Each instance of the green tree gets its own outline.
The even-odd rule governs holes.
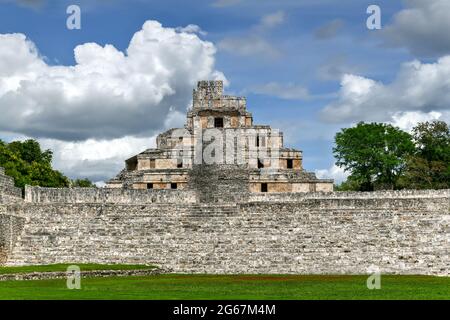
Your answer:
[[[337,191],[351,191],[360,190],[361,188],[360,183],[351,176],[350,175],[347,179],[340,184],[334,186],[334,190]]]
[[[92,183],[89,179],[76,179],[71,182],[71,186],[73,187],[86,188],[96,188],[96,185]]]
[[[23,188],[27,185],[37,185],[45,187],[69,187],[69,179],[60,172],[53,169],[51,165],[52,159],[52,152],[49,150],[42,151],[38,142],[34,140],[27,140],[23,142],[19,141],[12,142],[8,144],[0,140],[0,166],[5,168],[6,174],[13,177],[17,187]]]
[[[333,154],[337,160],[335,164],[350,172],[349,182],[345,187],[349,186],[361,191],[371,191],[375,189],[394,189],[399,187],[398,182],[406,167],[407,157],[414,153],[414,146],[411,135],[391,125],[380,123],[369,123],[359,122],[356,127],[342,129],[335,137],[335,146],[333,149]]]
[[[35,140],[30,139],[23,142],[19,141],[15,141],[8,144],[8,149],[20,156],[20,158],[30,164],[34,162],[41,163],[51,164],[53,153],[49,150],[42,151],[39,143]]]
[[[448,124],[442,121],[433,121],[420,123],[413,129],[413,138],[416,145],[416,152],[408,159],[407,168],[403,181],[405,187],[413,189],[433,189],[450,188],[450,130]]]

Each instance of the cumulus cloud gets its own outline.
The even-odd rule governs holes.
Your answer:
[[[450,7],[450,1],[446,0],[404,0],[406,7],[394,16],[393,21],[390,25],[386,26],[383,32],[389,45],[399,47],[406,47],[414,54],[421,56],[440,56],[450,53],[450,21],[449,17]]]
[[[328,169],[321,169],[315,170],[316,176],[320,179],[334,179],[335,183],[338,184],[342,183],[344,181],[348,178],[349,174],[349,173],[344,171],[344,169],[339,167],[335,165],[333,165]]]
[[[51,149],[54,153],[53,166],[57,169],[62,171],[71,178],[83,177],[87,177],[95,182],[101,182],[113,177],[117,173],[124,168],[124,161],[130,157],[147,149],[156,145],[156,137],[138,138],[130,136],[109,140],[103,140],[89,139],[85,141],[77,142],[68,142],[51,139],[38,139],[44,149]]]
[[[216,50],[213,44],[199,39],[196,34],[184,32],[171,28],[165,28],[155,21],[147,21],[139,32],[135,32],[125,53],[110,45],[101,46],[95,43],[88,43],[77,46],[74,51],[76,64],[72,66],[49,66],[39,54],[35,45],[22,34],[0,34],[0,110],[2,114],[0,124],[1,130],[21,133],[29,136],[64,140],[84,140],[89,138],[106,139],[118,138],[128,135],[151,135],[162,128],[167,117],[173,112],[184,111],[189,103],[193,87],[198,80],[224,78],[223,74],[214,69],[214,57]]]
[[[88,43],[77,46],[74,51],[76,64],[72,66],[48,65],[34,44],[22,34],[0,34],[0,129],[9,140],[37,138],[44,147],[54,151],[54,166],[72,178],[85,177],[99,183],[112,177],[123,168],[125,159],[155,145],[155,135],[164,129],[182,126],[185,120],[185,112],[190,103],[193,88],[198,80],[209,79],[226,79],[223,74],[214,68],[216,50],[213,44],[202,40],[195,34],[202,30],[193,25],[182,28],[166,28],[156,21],[147,21],[140,30],[134,34],[126,51],[122,52],[111,45],[101,46],[95,43]]]
[[[450,110],[450,56],[444,56],[434,63],[423,63],[416,61],[403,64],[395,80],[387,85],[368,78],[350,74],[343,75],[338,99],[324,108],[321,112],[321,117],[325,120],[332,122],[375,121],[392,121],[404,112],[418,112],[422,114],[428,114],[432,112],[439,112],[444,114]]]
[[[342,28],[344,26],[344,22],[343,21],[339,19],[335,19],[317,29],[314,34],[316,38],[322,40],[327,39],[334,38]]]
[[[207,32],[203,30],[197,25],[193,24],[190,24],[185,27],[178,27],[177,26],[176,31],[180,32],[189,33],[195,33],[199,34],[203,36],[207,35]]]
[[[302,100],[310,98],[308,89],[300,85],[294,84],[295,83],[282,84],[275,82],[271,82],[269,83],[252,87],[250,91],[254,93],[259,94],[273,96],[283,99],[290,100]]]
[[[391,124],[400,128],[405,131],[411,132],[413,128],[417,123],[422,122],[437,120],[445,121],[450,122],[450,112],[437,112],[433,111],[426,113],[418,111],[411,111],[409,112],[401,112],[397,113],[392,116]]]

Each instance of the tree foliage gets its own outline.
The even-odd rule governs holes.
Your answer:
[[[5,168],[6,174],[14,178],[16,187],[24,188],[26,185],[48,187],[69,187],[72,183],[69,179],[60,172],[52,168],[52,161],[53,153],[49,150],[42,150],[39,143],[31,139],[24,141],[15,141],[10,143],[6,143],[0,140],[0,166]],[[81,187],[86,185],[93,186],[88,179],[76,180],[74,183]]]
[[[76,179],[71,182],[71,187],[84,188],[95,188],[96,186],[96,185],[92,183],[89,179]]]
[[[413,138],[416,145],[416,149],[414,154],[408,158],[408,168],[405,174],[403,183],[407,188],[420,189],[435,189],[450,188],[450,130],[448,124],[442,121],[434,121],[432,122],[426,122],[418,124],[413,130]]]
[[[335,147],[333,151],[337,160],[336,164],[351,173],[348,179],[335,189],[343,191],[348,190],[367,191],[377,189],[433,189],[450,188],[450,128],[444,121],[420,122],[412,131],[412,135],[390,125],[377,123],[359,123],[356,127],[343,129],[335,137]]]
[[[336,164],[351,173],[348,186],[363,191],[371,191],[375,189],[395,189],[399,187],[398,183],[400,178],[405,170],[408,156],[412,155],[414,151],[414,146],[411,135],[391,125],[380,123],[367,123],[359,122],[356,127],[342,129],[335,137],[335,146],[333,149],[333,153],[337,160]]]

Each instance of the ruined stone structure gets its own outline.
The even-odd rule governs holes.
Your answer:
[[[203,189],[197,190],[71,189],[58,189],[26,187],[24,200],[10,184],[11,180],[2,175],[0,170],[0,264],[15,265],[65,263],[129,263],[152,264],[180,273],[270,273],[313,274],[367,274],[375,266],[384,274],[411,274],[450,275],[450,190],[411,191],[304,193],[256,193],[248,191],[230,201],[224,201],[222,194],[239,174],[224,181],[219,173],[211,182],[225,181],[207,192]],[[206,178],[199,174],[197,183],[202,185]],[[213,168],[206,167],[207,173],[218,172]],[[237,195],[229,192],[225,198]]]
[[[5,175],[4,168],[0,167],[0,203],[3,203],[16,202],[17,200],[22,198],[22,193],[20,189],[15,187],[14,184],[14,180],[10,177]]]
[[[193,109],[188,113],[186,128],[180,131],[173,129],[159,136],[157,149],[150,149],[126,161],[126,169],[104,189],[59,189],[26,187],[23,200],[21,191],[13,186],[13,182],[0,168],[0,264],[15,265],[63,263],[129,263],[152,264],[178,272],[197,273],[367,274],[375,266],[381,273],[450,275],[450,190],[410,191],[391,191],[367,193],[351,192],[332,192],[332,180],[317,180],[314,175],[303,170],[300,151],[283,148],[282,134],[265,126],[254,126],[242,98],[222,96],[222,82],[200,82],[194,93]],[[213,150],[201,143],[210,137],[219,142]],[[223,154],[220,146],[224,146],[226,161],[221,162],[214,158]],[[229,134],[239,142],[229,147]]]
[[[20,217],[14,216],[7,214],[6,204],[23,202],[21,189],[14,187],[14,180],[10,177],[5,175],[4,169],[0,167],[0,264],[4,263],[15,244],[18,235],[22,229],[25,219]]]
[[[215,185],[200,180],[199,175],[207,169],[214,175],[221,172],[223,177],[235,176],[233,183],[227,185],[227,192],[232,188],[236,189],[235,195],[244,192],[312,192],[321,191],[328,192],[333,190],[333,180],[318,180],[314,174],[303,170],[301,151],[283,147],[283,134],[269,126],[253,124],[252,114],[247,111],[245,98],[223,95],[223,81],[200,81],[193,93],[193,105],[188,113],[185,128],[168,130],[157,137],[157,148],[147,150],[127,160],[125,169],[114,179],[108,182],[108,188],[151,189],[196,189],[204,187],[209,188]]]

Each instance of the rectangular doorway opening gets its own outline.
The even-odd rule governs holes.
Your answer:
[[[293,169],[293,159],[287,159],[287,169]]]
[[[223,128],[224,126],[223,118],[214,118],[214,127],[217,128]]]
[[[265,192],[264,193],[268,192],[268,184],[266,183],[261,183],[261,192]]]

